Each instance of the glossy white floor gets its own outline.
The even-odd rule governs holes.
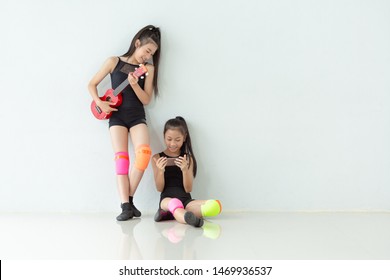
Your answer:
[[[390,260],[390,213],[226,213],[205,223],[204,228],[195,228],[172,221],[155,223],[151,215],[145,215],[141,218],[119,223],[115,221],[116,212],[103,214],[0,214],[0,259],[73,259],[77,260],[88,259],[95,260],[104,259],[109,260],[132,259],[142,260],[159,259],[186,259],[201,260],[224,259],[313,260]]]

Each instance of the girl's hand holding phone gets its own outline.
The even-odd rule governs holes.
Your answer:
[[[184,157],[178,157],[175,161],[176,166],[178,166],[182,171],[186,169],[187,167],[188,169],[188,164],[187,157],[185,154]]]
[[[161,158],[156,159],[158,160],[154,159],[156,164],[157,168],[162,171],[165,171],[165,167],[167,164],[167,158],[165,157],[159,157]]]

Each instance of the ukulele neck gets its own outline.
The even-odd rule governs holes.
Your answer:
[[[147,75],[147,68],[143,64],[136,68],[133,74],[135,76],[138,78],[145,74]],[[116,96],[123,91],[124,88],[128,85],[129,85],[129,81],[130,80],[126,79],[114,90],[113,95]]]
[[[114,90],[113,95],[116,96],[123,91],[124,88],[128,85],[129,85],[129,83],[128,79],[126,79]]]

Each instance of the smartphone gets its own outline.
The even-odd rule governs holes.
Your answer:
[[[176,158],[167,158],[167,162],[166,166],[175,166],[176,165],[175,162]]]

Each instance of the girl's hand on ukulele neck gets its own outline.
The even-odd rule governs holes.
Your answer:
[[[134,75],[132,74],[135,72],[130,72],[128,75],[128,80],[130,85],[134,85],[138,84],[138,77],[137,77]]]

